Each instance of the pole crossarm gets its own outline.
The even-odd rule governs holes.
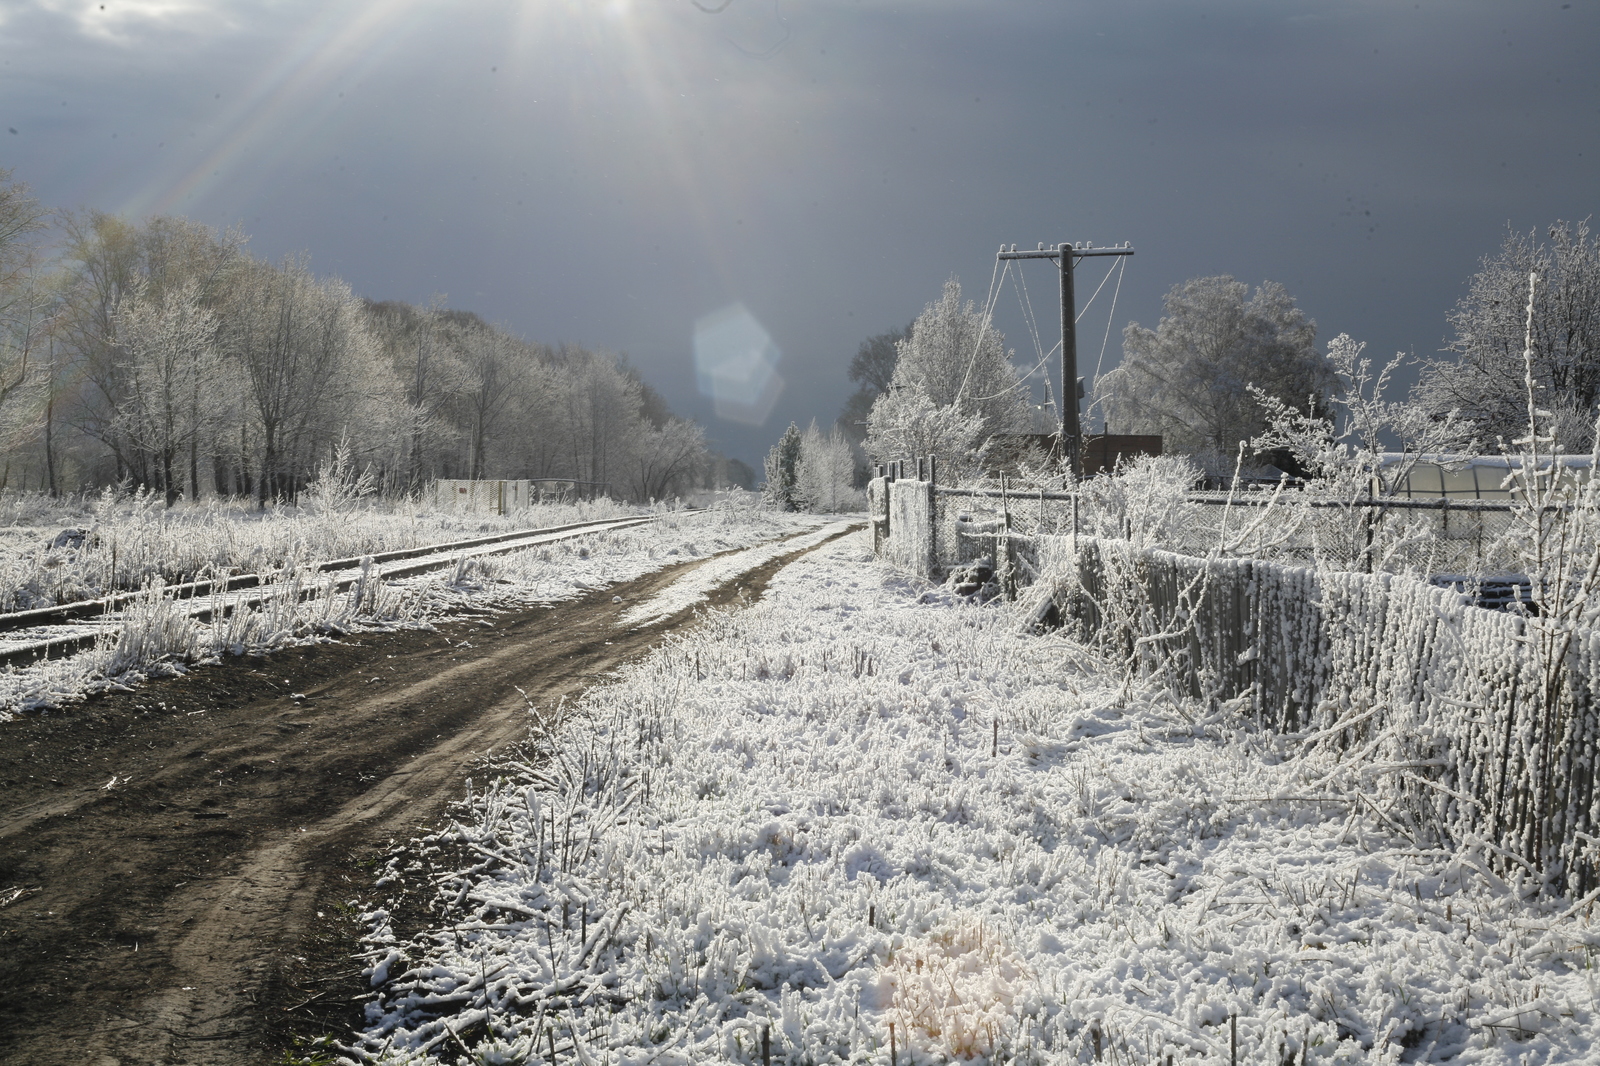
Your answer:
[[[1077,375],[1076,316],[1073,278],[1076,262],[1083,258],[1103,256],[1130,256],[1135,253],[1130,243],[1098,248],[1087,242],[1081,245],[1064,242],[1047,248],[1042,242],[1033,250],[1017,250],[1016,245],[1001,246],[996,261],[1032,259],[1059,260],[1061,280],[1061,376],[1062,400],[1059,409],[1058,445],[1075,479],[1082,475],[1080,410],[1081,386]]]
[[[1013,244],[1008,252],[1003,246],[996,256],[998,260],[1044,259],[1056,260],[1060,258],[1059,246],[1018,251]],[[1074,259],[1079,259],[1088,257],[1134,255],[1135,251],[1130,244],[1104,248],[1071,246],[1070,250]]]

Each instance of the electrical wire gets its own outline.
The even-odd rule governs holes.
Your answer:
[[[1126,257],[1118,256],[1119,266],[1117,284],[1115,288],[1111,307],[1108,313],[1107,325],[1094,376],[1093,383],[1097,384],[1101,374],[1101,368],[1111,329],[1114,321],[1115,309],[1122,279],[1122,273],[1126,263]]]
[[[1078,311],[1074,321],[1076,325],[1091,306],[1113,271],[1117,269],[1118,264],[1125,262],[1125,257],[1119,256],[1108,270],[1106,275],[1084,307]]]
[[[1040,338],[1036,319],[1031,304],[1031,297],[1026,289],[1025,277],[1019,268],[1016,281],[1020,303],[1024,314],[1024,320],[1031,334],[1035,346],[1036,354],[1042,350],[1042,342]]]
[[[992,272],[990,289],[986,301],[984,318],[980,327],[960,386],[952,402],[952,406],[958,406],[963,398],[984,337],[991,324],[994,307],[998,297],[998,285],[1003,285],[1004,277],[1010,271],[1010,260],[1005,261],[1004,273],[1000,268],[1001,261],[997,255],[995,268]]]

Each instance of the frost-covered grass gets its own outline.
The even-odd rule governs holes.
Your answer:
[[[812,529],[823,521],[813,516],[777,514],[757,506],[726,503],[698,513],[664,512],[649,524],[579,536],[512,553],[466,559],[452,569],[386,583],[377,577],[342,592],[332,587],[333,577],[297,565],[279,574],[274,594],[260,606],[235,612],[213,624],[188,618],[189,601],[175,601],[154,587],[124,614],[126,620],[89,650],[68,658],[0,672],[0,722],[21,711],[61,705],[97,692],[127,688],[150,676],[168,675],[230,655],[260,654],[291,645],[333,640],[347,633],[404,627],[427,627],[460,609],[495,610],[568,599],[672,565]]]
[[[54,500],[34,494],[0,495],[0,611],[14,611],[100,597],[110,592],[141,589],[152,577],[172,584],[217,574],[267,572],[318,562],[520,530],[647,512],[608,500],[540,504],[506,516],[439,511],[415,500],[364,500],[331,510],[274,506],[261,511],[239,500],[215,500],[166,508],[160,495],[149,493],[119,494],[109,491],[99,495]],[[78,546],[56,547],[52,543],[62,529],[82,530],[85,539]]]
[[[1241,1063],[1594,1061],[1600,982],[1587,912],[1494,876],[1480,853],[1440,854],[1398,835],[1344,780],[1330,754],[1297,755],[1280,739],[1122,685],[1122,675],[1060,637],[1023,636],[1017,614],[918,590],[874,567],[863,536],[851,536],[783,570],[757,606],[711,617],[549,722],[524,760],[496,764],[441,831],[398,852],[371,907],[369,1026],[349,1056],[366,1062],[544,1062],[553,1036],[561,1063],[758,1063],[766,1030],[775,1063],[889,1062],[892,1025],[898,1062],[1228,1062],[1231,1017],[1236,1017]]]

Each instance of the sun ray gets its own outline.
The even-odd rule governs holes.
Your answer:
[[[176,178],[162,177],[152,181],[122,204],[122,214],[137,216],[167,213],[204,198],[211,189],[235,178],[237,167],[293,124],[312,125],[332,107],[330,86],[376,64],[404,39],[410,26],[407,16],[422,5],[421,0],[359,0],[353,3],[328,5],[317,13],[284,49],[280,56],[256,78],[220,122],[223,133],[201,159]]]

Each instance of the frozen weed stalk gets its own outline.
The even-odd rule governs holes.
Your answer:
[[[1014,1044],[1023,1008],[1038,1005],[1034,976],[1021,956],[979,914],[955,915],[928,935],[895,952],[885,972],[893,987],[893,1008],[910,1051],[919,1042],[926,1051],[945,1057],[968,1059],[991,1056]]]
[[[1593,475],[1600,469],[1600,421],[1597,425],[1588,476],[1578,479],[1556,462],[1556,438],[1548,424],[1556,417],[1538,403],[1533,344],[1535,293],[1539,275],[1529,272],[1524,357],[1528,434],[1513,443],[1521,449],[1520,462],[1510,471],[1516,522],[1511,535],[1523,558],[1529,581],[1524,626],[1537,674],[1534,687],[1535,725],[1539,737],[1538,768],[1532,776],[1533,802],[1539,814],[1528,849],[1546,880],[1558,880],[1574,871],[1562,871],[1564,843],[1554,832],[1561,816],[1554,806],[1561,791],[1557,778],[1571,776],[1575,769],[1560,753],[1571,751],[1576,739],[1570,731],[1577,723],[1568,686],[1575,642],[1594,629],[1597,613],[1594,594],[1600,570],[1600,480]],[[1583,850],[1591,867],[1600,857],[1590,847]]]

